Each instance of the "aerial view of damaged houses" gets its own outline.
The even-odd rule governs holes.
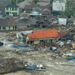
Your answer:
[[[75,0],[0,0],[0,75],[75,75]]]

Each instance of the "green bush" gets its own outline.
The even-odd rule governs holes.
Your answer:
[[[37,6],[40,6],[40,4],[37,4]]]

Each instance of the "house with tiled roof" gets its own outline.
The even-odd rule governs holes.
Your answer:
[[[51,10],[51,5],[49,4],[50,5],[43,6],[31,5],[25,5],[25,10],[26,12],[30,11],[28,12],[32,11],[32,9],[37,7],[43,10],[44,9],[46,8],[47,9]]]
[[[59,39],[62,40],[73,40],[73,36],[75,35],[71,34],[69,33],[71,32],[61,31],[59,33]]]
[[[72,18],[69,18],[67,22],[68,27],[69,26],[73,25],[74,21],[73,22]]]
[[[59,15],[57,16],[59,25],[66,25],[67,23],[68,16],[67,18],[67,16],[62,14],[63,15]]]
[[[59,38],[63,38],[67,33],[66,31],[60,31],[59,34]]]
[[[4,31],[7,30],[5,31],[10,30],[16,30],[16,23],[14,19],[0,19],[0,31]]]
[[[75,25],[75,15],[72,15],[74,16],[70,16],[72,17],[68,19],[68,25]]]
[[[47,9],[43,9],[42,12],[42,16],[46,17],[50,15],[51,15],[51,10],[50,10],[46,8]]]
[[[25,13],[21,15],[20,18],[16,19],[16,25],[18,30],[25,30],[26,28],[35,27],[35,22],[29,18],[27,14]]]
[[[39,4],[41,6],[45,6],[49,4],[48,2],[37,2],[37,4]]]
[[[24,9],[25,7],[25,5],[30,5],[30,3],[29,2],[25,0],[25,1],[15,4],[20,7],[18,8]]]
[[[58,22],[58,21],[57,17],[56,17],[52,15],[51,15],[47,17],[48,24],[49,22],[52,26],[52,24],[57,24]]]
[[[6,6],[10,4],[11,4],[11,0],[0,0],[0,5]]]
[[[50,29],[48,30],[36,30],[31,33],[28,33],[27,36],[26,40],[27,42],[30,41],[34,42],[34,44],[45,43],[51,42],[49,43],[55,42],[56,38],[60,38],[59,37],[58,33],[56,29]]]

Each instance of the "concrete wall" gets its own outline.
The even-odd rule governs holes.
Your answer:
[[[56,40],[56,38],[42,38],[42,39],[36,40],[35,39],[34,44],[44,43],[44,42],[47,43],[52,43],[53,41],[53,44]],[[27,35],[26,39],[26,43],[29,39],[29,38]],[[42,43],[41,40],[43,40],[43,41]]]
[[[73,24],[74,26],[75,24],[75,20]]]
[[[2,26],[1,25],[0,30],[4,31],[5,30],[15,30],[15,26],[6,26],[4,30],[4,27]]]
[[[36,40],[35,42],[34,40],[34,44],[39,44],[40,42],[40,40]]]
[[[66,25],[67,23],[67,19],[65,18],[58,18],[58,21],[59,25],[63,25],[61,24]]]
[[[38,40],[41,40],[39,41],[44,40],[46,44],[48,42],[52,43],[50,42],[55,42],[55,38],[43,38]]]
[[[52,6],[52,10],[55,11],[65,11],[66,8],[65,7],[66,4],[61,2],[62,3],[58,2],[53,2]]]
[[[23,25],[19,26],[21,25],[17,25],[17,30],[24,30],[28,27],[26,26],[21,26]]]
[[[9,13],[9,15],[13,13],[17,13],[18,16],[19,14],[19,8],[16,8],[17,10],[16,9],[15,11],[15,7],[13,11],[12,8],[7,8],[9,9],[5,8],[5,15],[8,11]]]

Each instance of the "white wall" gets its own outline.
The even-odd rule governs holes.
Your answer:
[[[57,21],[53,21],[52,23],[57,23]]]
[[[52,9],[54,11],[65,11],[65,3],[55,2],[53,2]]]
[[[75,24],[75,20],[73,24],[74,26]]]
[[[67,21],[67,19],[65,18],[58,18],[58,21],[59,25],[63,25],[61,24],[66,25]]]

